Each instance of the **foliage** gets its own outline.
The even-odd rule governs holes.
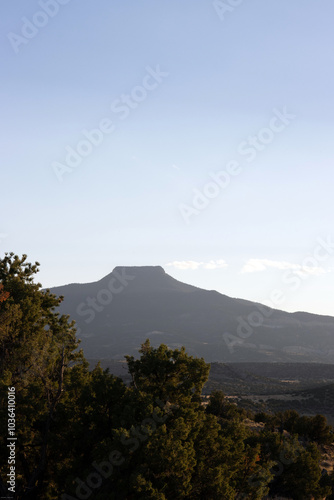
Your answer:
[[[273,415],[268,414],[261,412],[255,415],[255,422],[264,422],[268,428],[276,429],[277,428],[281,431],[286,430],[292,434],[296,434],[307,439],[318,443],[319,444],[331,444],[334,440],[334,430],[332,426],[328,425],[326,417],[322,415],[308,416],[300,416],[298,412],[294,410],[287,410],[284,412],[277,412]]]
[[[133,356],[126,356],[129,370],[133,380],[133,384],[137,389],[151,394],[163,401],[177,404],[183,402],[195,401],[200,402],[200,395],[204,385],[208,378],[210,365],[206,364],[203,358],[199,359],[188,355],[183,347],[179,350],[172,350],[162,343],[156,350],[151,346],[149,340],[146,340],[139,351],[142,355],[140,360],[135,360]]]
[[[220,390],[216,390],[211,393],[209,401],[207,408],[207,412],[212,414],[218,417],[228,420],[232,420],[241,421],[251,416],[252,416],[250,412],[242,408],[238,408],[236,404],[230,403],[225,397],[224,393]]]
[[[21,259],[12,253],[6,255],[0,262],[1,297],[0,308],[1,325],[0,330],[0,422],[7,422],[7,397],[8,387],[15,387],[16,400],[17,474],[17,494],[23,498],[34,497],[37,491],[47,492],[52,489],[53,480],[48,475],[48,461],[52,460],[49,446],[53,422],[57,406],[63,395],[65,375],[71,364],[83,362],[82,354],[74,351],[78,345],[75,336],[74,324],[68,322],[68,317],[60,315],[54,311],[62,299],[56,297],[48,291],[41,291],[41,285],[33,283],[33,276],[38,270],[38,262],[34,265],[27,263],[25,254]],[[6,461],[6,433],[1,433],[1,461]],[[7,490],[0,478],[0,491],[4,495]]]
[[[214,390],[206,409],[201,403],[201,393],[211,367],[202,360],[188,355],[184,349],[170,349],[165,344],[153,349],[148,339],[141,347],[139,360],[130,355],[126,357],[132,382],[129,387],[98,364],[91,372],[82,352],[78,350],[75,326],[67,316],[61,316],[56,311],[62,300],[34,282],[34,276],[38,271],[38,263],[32,265],[12,253],[6,255],[0,262],[0,422],[7,422],[7,397],[8,385],[16,388],[17,488],[15,499],[68,500],[87,498],[102,500],[190,499],[260,500],[268,495],[287,495],[297,500],[328,497],[333,489],[333,477],[321,477],[319,449],[313,441],[327,444],[332,438],[332,430],[322,415],[303,417],[292,411],[273,415],[257,414],[254,421],[267,423],[261,433],[253,432],[244,422],[251,415],[228,401],[223,392]],[[6,433],[2,433],[0,452],[1,468],[0,491],[2,496],[8,496],[5,485],[7,466]]]

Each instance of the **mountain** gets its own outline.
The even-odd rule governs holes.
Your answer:
[[[75,320],[78,326],[78,337],[82,339],[81,345],[87,358],[122,359],[125,354],[137,355],[139,346],[149,337],[154,346],[164,343],[173,348],[185,346],[189,354],[203,357],[209,362],[257,362],[261,361],[334,363],[334,317],[311,314],[303,312],[290,313],[269,308],[254,302],[229,297],[218,292],[201,289],[178,281],[170,276],[159,266],[117,267],[108,275],[96,282],[84,284],[70,284],[50,289],[54,294],[65,296],[60,311]]]

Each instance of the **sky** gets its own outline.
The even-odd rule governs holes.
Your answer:
[[[269,304],[285,311],[305,311],[334,316],[333,139],[334,89],[334,3],[330,0],[239,1],[151,0],[121,2],[65,0],[17,0],[0,6],[1,58],[1,185],[0,253],[28,254],[28,261],[41,263],[38,280],[45,287],[99,280],[117,266],[161,265],[168,274],[184,282],[232,296]]]

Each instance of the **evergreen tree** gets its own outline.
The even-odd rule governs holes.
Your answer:
[[[16,462],[17,481],[15,498],[42,498],[54,489],[54,478],[50,476],[51,464],[57,457],[54,450],[50,450],[52,428],[57,406],[63,397],[65,376],[71,365],[83,362],[82,352],[75,352],[78,346],[75,336],[74,322],[70,323],[67,316],[60,316],[55,310],[62,300],[49,292],[41,290],[41,285],[34,283],[34,276],[38,271],[38,262],[33,265],[26,262],[26,254],[21,258],[10,252],[0,262],[0,282],[2,286],[1,296],[7,299],[0,302],[0,421],[7,422],[7,397],[8,387],[14,387],[16,396],[16,435],[17,439]],[[8,496],[5,478],[8,471],[6,465],[1,469],[0,488],[1,494]],[[1,463],[6,464],[6,432],[1,432]]]
[[[129,371],[132,377],[134,387],[139,390],[144,391],[165,402],[177,404],[183,402],[195,401],[200,402],[200,396],[204,383],[207,381],[210,369],[210,365],[205,363],[204,359],[194,358],[186,353],[185,348],[173,350],[162,344],[156,349],[151,346],[148,339],[140,348],[141,358],[136,361],[133,356],[126,356]]]

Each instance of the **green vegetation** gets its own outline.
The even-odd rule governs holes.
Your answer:
[[[140,349],[140,358],[126,357],[132,383],[128,386],[119,378],[102,369],[98,364],[91,372],[75,337],[75,327],[66,316],[60,316],[55,310],[62,300],[33,282],[39,265],[26,263],[26,255],[21,258],[7,253],[0,266],[0,420],[3,431],[0,438],[0,458],[1,464],[0,495],[8,496],[6,478],[8,473],[7,420],[8,387],[15,387],[16,415],[15,499],[95,499],[99,500],[152,499],[228,500],[241,499],[260,500],[267,495],[285,495],[298,500],[332,498],[334,478],[321,474],[319,445],[331,443],[333,439],[332,429],[321,415],[307,418],[292,411],[274,415],[258,414],[253,418],[251,413],[229,402],[221,391],[213,391],[206,407],[202,404],[201,393],[211,368],[205,361],[188,355],[184,348],[173,350],[164,345],[153,349],[148,339]],[[260,429],[254,430],[249,423],[262,422]]]

